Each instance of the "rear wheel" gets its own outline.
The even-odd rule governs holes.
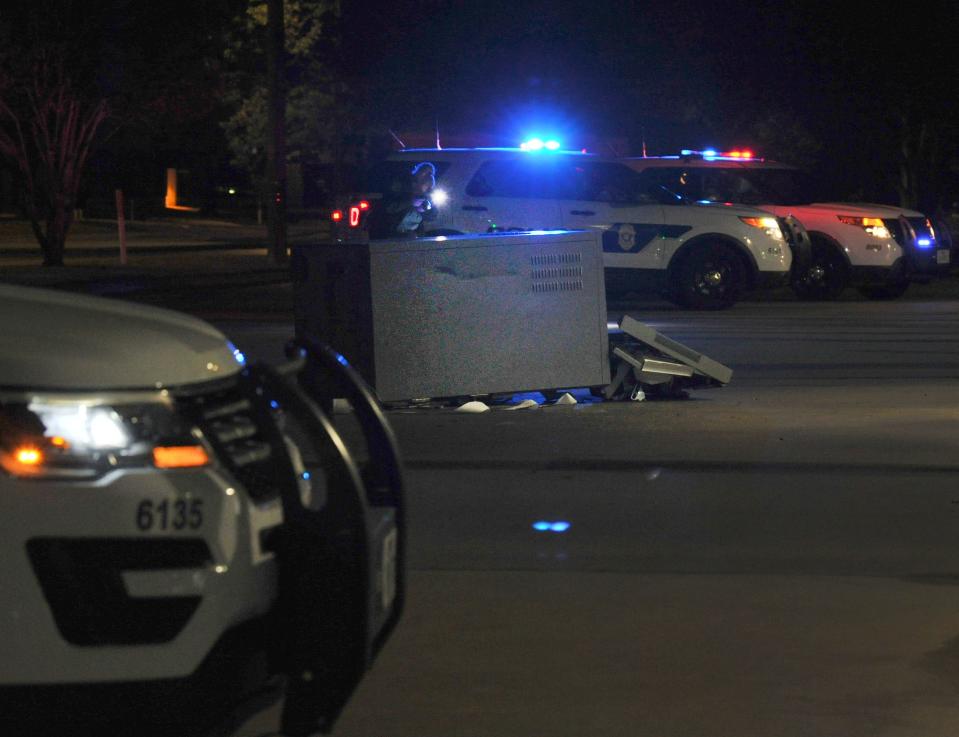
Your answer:
[[[794,276],[792,283],[793,290],[800,299],[816,301],[836,300],[849,283],[849,274],[845,261],[834,246],[818,241],[813,241],[811,257],[808,267]]]
[[[672,293],[673,300],[680,305],[691,309],[712,310],[726,309],[734,304],[746,288],[747,274],[745,266],[739,255],[728,246],[718,243],[700,246],[687,255],[679,265],[674,278]]]

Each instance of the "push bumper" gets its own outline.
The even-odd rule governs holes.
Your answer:
[[[904,280],[923,283],[947,276],[950,272],[951,266],[951,258],[947,259],[949,252],[944,250],[945,256],[937,256],[937,251],[917,259],[911,255],[899,258],[890,267],[872,266],[852,266],[850,272],[851,280],[855,285],[872,286],[878,286],[886,284],[900,283]]]

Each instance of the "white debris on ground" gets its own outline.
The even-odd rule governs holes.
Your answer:
[[[513,395],[484,395],[485,401],[463,397],[455,399],[416,399],[401,403],[387,404],[385,408],[392,412],[413,413],[431,410],[453,411],[468,414],[480,414],[490,411],[534,410],[540,408],[559,406],[571,406],[586,407],[601,403],[604,399],[586,394],[577,398],[577,394],[583,394],[583,389],[575,392],[564,392],[557,399],[550,401],[543,401],[541,392],[529,392]],[[337,403],[336,412],[348,412],[353,410],[348,407],[340,408]]]
[[[502,409],[509,411],[515,410],[539,408],[539,403],[532,399],[526,399],[518,403],[503,407]]]
[[[456,408],[455,412],[470,413],[482,413],[490,411],[490,407],[482,402],[474,400],[475,401],[470,401]]]

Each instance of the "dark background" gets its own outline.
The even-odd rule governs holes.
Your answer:
[[[932,212],[948,211],[959,198],[959,132],[957,42],[959,35],[959,3],[943,2],[848,7],[829,3],[715,2],[622,3],[506,0],[475,2],[345,0],[331,3],[323,62],[338,82],[337,105],[348,121],[331,145],[354,168],[389,149],[392,131],[428,141],[438,126],[442,140],[513,146],[529,135],[556,136],[569,148],[586,148],[604,154],[676,153],[680,148],[750,148],[763,156],[813,168],[836,197],[911,204]],[[247,4],[244,0],[146,2],[142,0],[16,1],[0,9],[0,39],[8,52],[37,41],[66,47],[75,73],[110,100],[117,115],[105,129],[90,170],[90,189],[162,189],[165,166],[186,168],[197,191],[210,193],[245,176],[231,165],[221,123],[230,113],[223,92],[229,65],[224,60],[224,40]],[[350,174],[341,172],[313,195],[313,205],[325,205]],[[246,59],[250,71],[263,66],[262,54]],[[216,209],[215,198],[197,197],[206,209]],[[920,184],[906,187],[904,176]]]
[[[842,193],[894,201],[904,146],[936,148],[922,155],[925,205],[943,205],[955,193],[959,6],[948,2],[860,6],[853,10],[836,3],[721,2],[619,3],[549,2],[367,2],[344,6],[344,59],[376,104],[370,113],[397,129],[431,129],[438,119],[441,132],[471,129],[497,134],[513,144],[531,131],[552,130],[574,149],[593,135],[627,139],[631,154],[640,154],[644,138],[649,155],[675,153],[682,149],[750,147],[769,157],[819,167]]]

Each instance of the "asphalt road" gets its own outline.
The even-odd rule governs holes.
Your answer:
[[[691,400],[583,405],[470,415],[430,408],[389,413],[409,466],[410,542],[409,606],[403,622],[342,717],[334,734],[352,737],[659,736],[688,735],[956,735],[959,724],[959,301],[913,301],[889,303],[747,303],[723,313],[687,313],[651,303],[633,316],[735,368],[732,384],[722,389],[694,392]],[[224,321],[221,326],[253,355],[276,356],[289,330],[283,323]],[[253,717],[237,735],[261,735],[276,726],[276,708]],[[564,533],[534,531],[533,521],[569,521]]]

